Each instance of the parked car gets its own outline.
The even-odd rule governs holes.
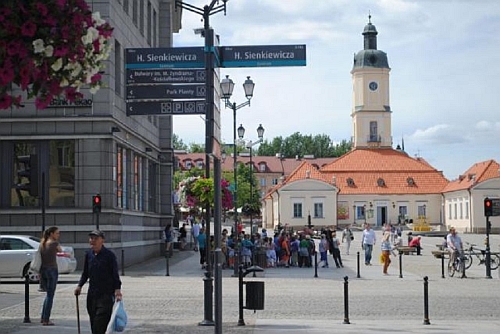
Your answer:
[[[35,282],[39,280],[39,275],[29,269],[30,264],[39,247],[40,239],[36,237],[23,235],[0,235],[0,278],[23,278],[28,274],[30,281]],[[57,260],[58,270],[60,274],[66,274],[74,272],[77,266],[77,262],[74,256],[74,248],[66,246],[61,246],[63,252],[57,252]]]

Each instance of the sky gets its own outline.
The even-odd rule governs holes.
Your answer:
[[[422,157],[450,180],[456,179],[475,163],[493,159],[500,163],[500,33],[500,1],[496,0],[354,0],[229,0],[227,4],[227,13],[218,13],[210,16],[210,25],[219,36],[221,46],[253,45],[286,45],[305,44],[307,49],[307,67],[220,68],[221,78],[227,75],[236,83],[231,101],[239,104],[246,101],[242,85],[248,75],[256,83],[251,105],[237,110],[237,126],[242,123],[246,130],[245,139],[256,140],[259,123],[265,128],[264,139],[269,141],[278,136],[285,138],[297,132],[306,135],[328,135],[334,143],[350,139],[352,135],[352,82],[351,73],[354,54],[363,49],[363,38],[361,34],[370,14],[372,23],[378,30],[377,48],[387,53],[390,69],[390,104],[392,112],[392,132],[394,148],[404,140],[404,149],[412,157]],[[173,116],[174,132],[186,144],[194,143],[203,144],[205,127],[202,116]],[[200,15],[184,10],[181,31],[174,35],[174,47],[203,46],[205,41],[193,30],[204,26]],[[231,110],[221,108],[221,142],[233,143],[233,114]],[[211,0],[185,0],[184,2],[201,8],[209,4]]]

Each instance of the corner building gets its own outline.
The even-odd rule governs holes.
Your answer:
[[[40,111],[35,108],[34,101],[26,100],[25,108],[0,111],[0,229],[2,234],[27,234],[39,236],[43,226],[58,225],[62,233],[61,243],[74,246],[80,266],[83,262],[83,251],[88,249],[88,233],[98,225],[105,232],[107,246],[115,251],[119,261],[129,265],[159,255],[163,248],[162,232],[166,224],[173,222],[174,213],[171,196],[173,167],[172,132],[172,116],[139,116],[127,117],[125,95],[125,48],[172,47],[172,34],[180,30],[181,10],[176,11],[173,0],[120,0],[88,1],[88,6],[113,26],[112,51],[103,74],[104,87],[92,96],[87,89],[82,102],[75,104],[65,100],[54,100],[49,108]],[[21,156],[34,155],[39,172],[39,196],[32,196],[26,191],[20,190],[15,185],[26,181],[19,172],[24,168]],[[92,213],[92,196],[97,194],[102,196],[102,210],[99,216]]]

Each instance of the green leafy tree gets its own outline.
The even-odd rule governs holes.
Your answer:
[[[191,143],[189,146],[189,150],[187,150],[191,153],[204,153],[205,151],[205,146],[206,145],[202,144]]]
[[[173,134],[172,141],[172,145],[174,150],[183,150],[187,151],[188,150],[188,146],[175,134]]]

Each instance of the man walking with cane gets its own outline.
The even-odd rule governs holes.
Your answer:
[[[104,246],[104,233],[99,230],[93,230],[89,235],[90,250],[86,252],[84,266],[82,274],[78,284],[74,291],[75,296],[79,296],[83,285],[89,280],[89,287],[87,295],[87,310],[89,315],[92,333],[95,334],[105,334],[109,322],[111,317],[114,302],[122,300],[121,283],[118,272],[118,266],[115,254]]]

